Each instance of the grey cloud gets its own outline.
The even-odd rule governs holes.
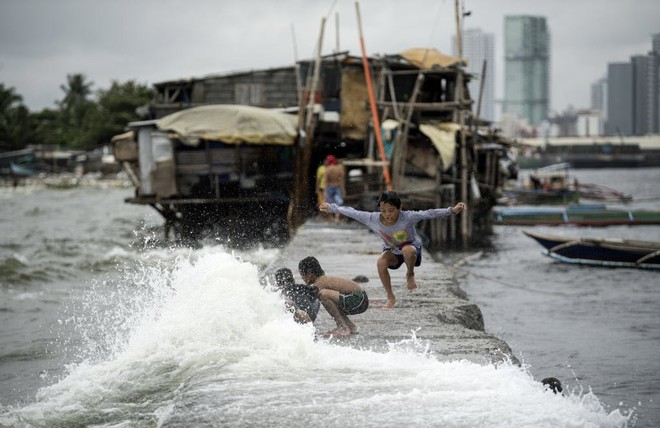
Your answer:
[[[106,87],[111,80],[135,79],[147,83],[239,70],[282,66],[294,62],[291,23],[295,29],[299,58],[310,58],[314,51],[322,17],[328,13],[333,0],[248,0],[240,2],[224,0],[57,0],[0,0],[0,81],[22,93],[30,109],[39,109],[62,97],[59,88],[68,73],[83,72],[96,83],[95,88]],[[660,31],[660,3],[654,0],[564,0],[542,1],[516,0],[464,0],[465,7],[473,13],[464,21],[467,28],[479,27],[496,35],[496,85],[501,93],[503,16],[507,14],[530,14],[547,16],[552,36],[553,109],[563,109],[566,105],[587,106],[589,85],[605,73],[608,62],[627,61],[631,55],[646,53],[650,48],[650,34]],[[455,34],[454,0],[361,0],[360,5],[368,54],[391,53],[413,47],[432,46],[449,53],[451,36]],[[324,53],[332,52],[336,44],[335,13],[339,13],[341,48],[359,56],[360,50],[354,1],[338,0],[326,24]]]

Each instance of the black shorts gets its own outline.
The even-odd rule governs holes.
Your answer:
[[[403,264],[404,264],[404,260],[403,255],[399,254],[393,254],[397,259],[397,264],[388,266],[388,269],[396,270],[397,269]],[[422,257],[422,252],[421,248],[416,248],[417,252],[417,256],[415,264],[415,268],[421,265]]]

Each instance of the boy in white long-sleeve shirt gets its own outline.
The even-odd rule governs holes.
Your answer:
[[[422,258],[422,246],[421,241],[414,226],[422,220],[448,216],[459,213],[467,209],[466,203],[460,202],[453,207],[414,211],[401,210],[401,201],[397,193],[393,191],[388,191],[381,194],[378,201],[379,212],[358,211],[351,207],[340,206],[333,204],[323,203],[319,205],[320,211],[326,213],[342,214],[362,223],[382,238],[384,243],[383,252],[377,262],[378,273],[387,295],[387,301],[386,308],[390,309],[394,307],[396,299],[392,290],[390,275],[388,269],[398,269],[404,262],[407,268],[406,279],[407,288],[411,292],[417,288],[414,276],[414,267],[420,266]]]

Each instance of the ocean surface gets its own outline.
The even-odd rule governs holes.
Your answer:
[[[309,426],[591,427],[648,427],[660,425],[658,353],[660,347],[658,273],[625,269],[601,269],[560,265],[540,254],[541,247],[514,227],[498,227],[483,249],[466,252],[438,253],[435,257],[455,269],[459,284],[484,311],[486,330],[505,340],[524,363],[522,368],[512,364],[482,365],[466,361],[440,361],[420,347],[396,346],[386,353],[350,348],[316,339],[312,327],[294,324],[278,296],[261,285],[258,272],[277,258],[280,249],[259,247],[237,252],[211,240],[194,249],[170,246],[163,238],[161,217],[151,208],[123,203],[134,191],[100,184],[68,189],[53,189],[37,186],[0,189],[0,426],[78,427]],[[660,170],[576,170],[580,181],[609,185],[647,200],[634,205],[659,208],[654,184],[660,181]],[[660,226],[601,228],[545,228],[555,232],[660,239]],[[564,384],[564,395],[555,395],[540,386],[539,380],[552,375]]]
[[[486,330],[507,342],[536,378],[558,377],[566,389],[574,391],[593,391],[608,412],[616,409],[633,414],[628,426],[643,427],[660,427],[660,271],[582,266],[563,264],[541,254],[543,249],[538,243],[520,232],[527,229],[539,232],[575,237],[601,237],[660,241],[660,226],[619,226],[597,227],[562,226],[494,226],[494,234],[487,244],[490,249],[450,255],[444,262],[455,267],[460,285],[484,314]],[[660,168],[637,169],[581,169],[572,171],[580,182],[604,185],[633,196],[633,202],[627,205],[607,204],[614,207],[660,210]],[[527,175],[530,171],[522,171],[521,176]],[[595,201],[580,201],[584,203],[599,203]]]

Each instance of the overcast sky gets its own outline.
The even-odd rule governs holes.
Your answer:
[[[330,53],[338,46],[360,56],[355,0],[0,0],[0,81],[7,87],[13,87],[31,111],[55,106],[55,101],[62,99],[67,74],[82,73],[93,83],[93,90],[108,88],[112,80],[123,82],[131,80],[146,84],[218,73],[284,66],[293,64],[296,50],[299,59],[312,57],[323,17],[328,16],[322,53]],[[496,98],[501,98],[503,91],[503,51],[502,38],[505,15],[528,15],[545,16],[551,33],[551,109],[561,112],[570,104],[577,108],[590,107],[590,84],[606,74],[608,62],[628,62],[631,55],[647,53],[651,48],[651,34],[660,33],[660,0],[463,0],[464,9],[472,12],[464,24],[464,28],[479,28],[496,36]],[[432,47],[451,54],[451,36],[455,34],[454,0],[360,0],[360,8],[367,54],[394,53],[413,47]]]

